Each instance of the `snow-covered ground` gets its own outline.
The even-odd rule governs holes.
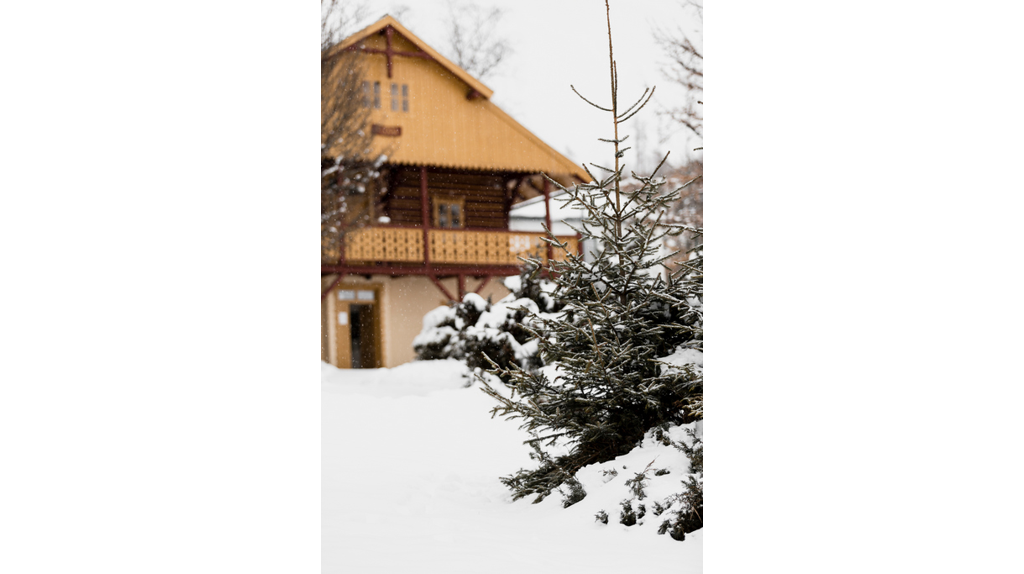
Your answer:
[[[493,400],[480,391],[478,383],[466,388],[465,367],[457,361],[417,361],[393,369],[341,370],[322,363],[322,571],[326,574],[437,572],[487,574],[535,572],[625,572],[650,568],[678,574],[702,571],[702,530],[689,534],[682,543],[655,533],[659,521],[648,513],[648,523],[627,527],[617,523],[619,503],[627,493],[622,481],[640,471],[655,458],[654,466],[670,468],[675,478],[686,472],[675,462],[679,451],[651,444],[602,465],[584,468],[578,476],[588,493],[586,499],[564,510],[557,492],[536,506],[528,498],[515,502],[497,478],[534,465],[515,422],[489,418]],[[608,525],[595,522],[594,513],[603,509],[611,516]],[[614,467],[619,471],[618,479],[604,482],[608,475],[599,471]]]

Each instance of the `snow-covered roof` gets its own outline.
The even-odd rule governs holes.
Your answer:
[[[545,219],[545,203],[542,195],[519,203],[512,207],[509,216],[509,230],[516,231],[542,232]],[[576,232],[562,221],[568,221],[578,227],[583,215],[582,209],[567,206],[561,201],[555,199],[556,195],[562,195],[564,192],[551,195],[550,203],[552,226],[555,235],[576,235]]]
[[[538,219],[543,221],[545,217],[545,203],[542,195],[516,204],[510,211],[510,219]],[[552,221],[571,220],[580,220],[583,216],[582,208],[571,207],[555,197],[562,196],[564,192],[551,194],[550,205]]]

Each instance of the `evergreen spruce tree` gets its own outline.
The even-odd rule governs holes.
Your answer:
[[[642,109],[654,93],[647,90],[636,103],[621,112],[617,98],[617,70],[612,49],[610,11],[606,0],[611,84],[611,107],[598,106],[580,95],[581,99],[611,115],[613,134],[607,141],[614,149],[613,164],[606,167],[593,164],[601,178],[588,169],[594,183],[565,188],[564,200],[583,207],[586,214],[577,232],[587,241],[597,242],[603,252],[593,264],[569,252],[549,233],[548,242],[566,252],[565,262],[552,262],[547,270],[557,285],[554,296],[564,307],[558,318],[535,316],[532,323],[545,364],[559,364],[553,380],[542,371],[526,371],[513,365],[503,368],[492,362],[493,371],[511,391],[492,387],[485,379],[483,389],[498,402],[491,414],[524,421],[521,427],[529,431],[539,469],[524,469],[502,480],[517,499],[534,493],[538,502],[564,483],[573,491],[575,472],[585,465],[606,461],[628,452],[655,426],[692,421],[702,416],[702,376],[697,369],[671,367],[659,360],[685,347],[702,351],[702,244],[686,263],[671,270],[665,263],[681,254],[659,255],[660,240],[668,234],[678,234],[684,227],[665,224],[663,217],[669,206],[678,199],[680,190],[663,190],[663,180],[655,177],[668,155],[650,176],[632,175],[640,185],[627,191],[622,184],[625,137],[619,139],[619,126]],[[569,448],[567,453],[554,456],[544,449],[556,444]]]

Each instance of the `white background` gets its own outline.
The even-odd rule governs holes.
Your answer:
[[[0,461],[0,570],[14,572],[316,572],[319,567],[319,423],[316,192],[310,157],[315,149],[317,10],[299,3],[183,2],[172,4],[54,2],[6,6],[0,16],[4,85],[0,121],[0,292]],[[1020,289],[1019,268],[1020,160],[1019,14],[986,3],[889,2],[851,4],[812,2],[734,2],[706,6],[707,373],[707,572],[1020,572]]]

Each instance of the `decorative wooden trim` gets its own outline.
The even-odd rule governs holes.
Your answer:
[[[365,227],[346,234],[344,261],[365,262],[429,263],[468,265],[521,265],[520,257],[534,257],[546,263],[550,259],[563,260],[564,254],[561,250],[547,249],[548,245],[541,240],[547,234],[534,232],[520,232],[488,228],[454,229],[420,228],[412,226],[389,225],[378,227]],[[568,244],[569,253],[578,252],[579,239],[574,236],[558,236],[558,241]]]
[[[345,246],[345,260],[352,261],[369,261],[422,262],[424,257],[422,233],[418,228],[389,227],[365,227],[347,234]]]
[[[373,135],[388,137],[397,137],[401,136],[402,132],[401,126],[386,126],[378,124],[373,124],[371,127],[371,131]]]
[[[411,52],[395,50],[393,47],[393,36],[395,29],[389,25],[379,32],[385,36],[386,49],[382,50],[354,44],[345,48],[344,51],[360,51],[373,54],[382,54],[386,56],[386,60],[387,75],[389,79],[393,77],[393,64],[392,59],[394,56],[415,57],[431,60],[436,60],[431,55],[424,51]]]

